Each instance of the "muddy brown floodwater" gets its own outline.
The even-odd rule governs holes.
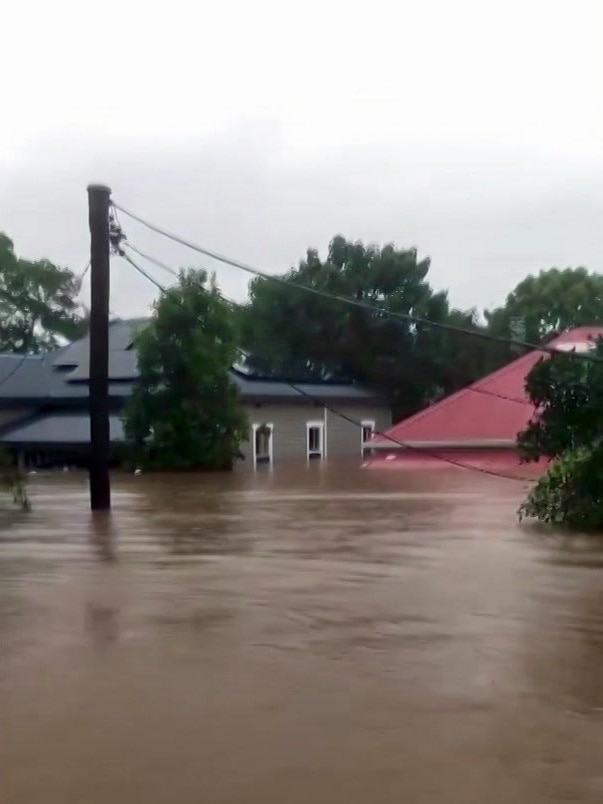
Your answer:
[[[448,469],[428,474],[362,472],[355,467],[315,466],[272,475],[190,478],[116,477],[113,516],[93,519],[87,509],[85,477],[66,475],[34,479],[32,513],[0,512],[0,801],[4,804],[235,804],[380,803],[497,804],[563,801],[603,802],[603,541],[562,539],[517,524],[515,511],[523,492],[521,484]]]

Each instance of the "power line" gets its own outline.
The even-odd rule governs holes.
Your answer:
[[[126,237],[122,242],[122,246],[124,245],[128,247],[139,256],[165,271],[178,280],[180,279],[180,272],[157,258],[141,250],[137,247]],[[210,276],[212,272],[204,266],[199,266]],[[239,307],[242,306],[234,302],[230,303],[236,306]]]
[[[169,294],[170,290],[165,288],[147,272],[140,266],[124,251],[122,251],[119,256],[120,256],[130,264],[137,272],[143,276],[149,281],[164,294]]]
[[[122,244],[128,247],[142,258],[152,263],[174,277],[178,279],[179,275],[178,271],[172,268],[160,260],[142,251],[135,246],[127,238]]]
[[[401,447],[444,462],[456,467],[471,471],[476,471],[480,473],[499,478],[523,482],[530,482],[530,478],[501,473],[468,464],[426,449],[416,447],[399,440],[384,432],[375,430],[374,434],[384,438]],[[284,383],[290,387],[297,393],[322,406],[338,417],[362,429],[362,422],[353,418],[329,404],[320,398],[304,390],[294,383],[285,381]],[[168,295],[174,291],[165,288],[125,253],[119,254],[138,272],[158,288],[163,294]]]
[[[494,343],[518,347],[531,351],[538,351],[558,355],[559,351],[549,346],[534,344],[526,341],[506,338],[477,330],[473,330],[447,323],[434,321],[410,314],[392,311],[386,308],[359,300],[320,290],[311,286],[291,283],[281,276],[269,274],[244,263],[230,258],[196,244],[170,232],[146,220],[113,201],[114,208],[156,233],[206,256],[255,276],[284,285],[290,289],[295,288],[325,299],[342,303],[417,325],[431,327],[445,331],[474,337]],[[603,362],[603,358],[586,353],[572,352],[572,356],[598,363]]]
[[[535,407],[532,402],[526,398],[514,397],[502,394],[472,385],[459,389],[459,392],[465,390],[510,402],[517,404],[529,406],[533,408]]]
[[[29,357],[31,357],[30,353],[25,352],[21,357],[16,364],[12,369],[0,382],[0,387],[3,387],[21,368]]]
[[[499,478],[525,482],[531,482],[530,478],[501,473],[481,467],[474,466],[424,448],[420,448],[399,440],[385,432],[381,431],[375,430],[373,434],[383,438],[402,448],[442,461],[458,468],[474,471]],[[340,418],[362,429],[362,423],[342,411],[335,408],[325,401],[305,391],[297,385],[293,383],[285,383],[299,394],[319,404]]]
[[[75,281],[76,287],[76,292],[78,296],[82,291],[83,283],[89,271],[90,267],[90,261],[89,261]]]
[[[529,400],[516,397],[512,397],[485,389],[469,385],[464,389],[472,392],[514,403],[533,407],[533,405]],[[125,258],[137,271],[155,285],[162,293],[166,294],[171,291],[163,286],[127,255],[124,252],[119,255]],[[124,241],[123,245],[127,245],[138,253],[139,255],[163,268],[172,275],[178,276],[176,271],[160,261],[136,248],[128,241]]]
[[[459,390],[467,390],[476,393],[514,403],[534,407],[530,401],[524,398],[512,397],[485,389],[470,385],[465,388]],[[172,268],[164,263],[134,247],[128,240],[124,240],[122,245],[127,245],[139,255],[145,259],[159,266],[174,276],[179,277],[178,273]],[[119,256],[123,256],[140,274],[144,276],[156,286],[161,292],[165,293],[170,292],[165,288],[130,258],[126,258],[125,252]]]

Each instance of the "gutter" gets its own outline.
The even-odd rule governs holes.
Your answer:
[[[405,441],[399,444],[392,436],[392,440],[386,439],[382,439],[369,443],[366,447],[376,450],[388,450],[388,451],[409,449],[418,450],[424,449],[489,448],[502,448],[507,449],[516,447],[516,441],[508,439],[477,439]]]

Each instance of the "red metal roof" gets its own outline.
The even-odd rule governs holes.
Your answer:
[[[534,350],[495,372],[393,426],[384,434],[393,440],[380,436],[375,436],[374,445],[395,451],[399,448],[394,441],[407,442],[413,446],[435,447],[450,446],[479,446],[479,442],[484,442],[482,446],[495,447],[499,441],[501,447],[515,441],[517,433],[526,427],[534,411],[525,393],[524,385],[527,375],[536,362],[548,353]],[[564,333],[548,344],[548,348],[558,348],[564,351],[574,348],[579,352],[591,347],[593,339],[603,336],[603,327],[581,327]]]

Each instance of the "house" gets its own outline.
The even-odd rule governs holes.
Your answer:
[[[535,410],[525,392],[525,381],[530,371],[542,357],[548,357],[549,353],[537,350],[526,354],[506,366],[400,422],[371,441],[371,457],[366,463],[367,468],[415,469],[422,467],[441,467],[459,465],[521,475],[540,474],[547,463],[521,465],[516,448],[516,435],[526,428]],[[563,333],[546,346],[561,351],[586,351],[594,347],[594,341],[603,335],[603,327],[583,327]]]
[[[360,458],[374,432],[391,425],[391,417],[389,407],[369,391],[352,384],[326,382],[294,384],[284,381],[262,379],[238,368],[232,368],[232,378],[238,388],[250,425],[249,442],[242,445],[243,466],[251,467],[279,465],[289,461],[323,460],[343,457]],[[88,412],[89,340],[85,338],[52,353],[40,356],[0,355],[0,444],[18,453],[27,465],[54,465],[68,463],[85,463],[90,436]],[[110,428],[111,440],[116,445],[123,441],[124,435],[119,413],[138,379],[137,358],[134,343],[136,332],[145,324],[144,320],[113,321],[109,326]]]

